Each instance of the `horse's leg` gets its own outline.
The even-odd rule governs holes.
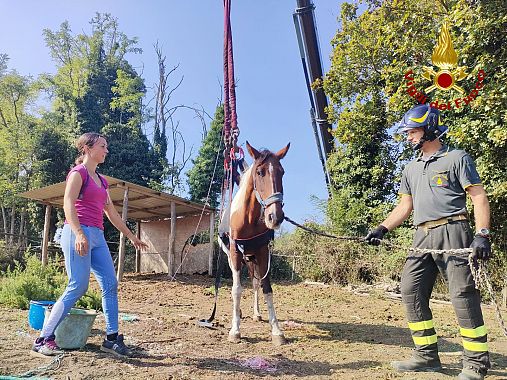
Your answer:
[[[273,294],[271,286],[269,273],[266,275],[268,268],[268,259],[269,251],[267,246],[260,249],[260,254],[257,255],[259,272],[259,278],[262,278],[261,283],[262,288],[264,296],[268,311],[269,318],[269,322],[271,326],[272,332],[272,340],[275,345],[281,345],[286,343],[286,341],[283,332],[280,327],[276,316],[273,301]]]
[[[252,280],[252,285],[254,294],[253,309],[253,319],[256,321],[261,321],[262,319],[259,306],[259,298],[260,280],[258,266],[255,262],[247,262],[250,277]]]
[[[240,254],[236,250],[235,244],[233,243],[230,248],[229,263],[232,272],[233,282],[231,293],[233,301],[233,311],[232,315],[231,328],[229,332],[228,341],[235,343],[239,343],[241,338],[240,329],[240,321],[241,315],[240,302],[242,290],[241,285],[241,281],[240,276],[242,264],[242,258]]]

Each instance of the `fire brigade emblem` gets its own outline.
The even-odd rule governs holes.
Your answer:
[[[431,183],[432,187],[447,187],[448,185],[448,172],[444,171],[446,172],[434,172],[434,174],[431,179]]]
[[[457,67],[458,58],[453,46],[447,22],[445,22],[441,30],[437,45],[435,47],[432,54],[432,63],[440,69],[436,72],[432,67],[424,66],[422,76],[426,79],[433,82],[433,84],[425,89],[425,93],[429,93],[437,88],[444,91],[455,90],[461,94],[465,93],[464,89],[456,83],[466,78],[468,74],[465,71],[466,67]]]

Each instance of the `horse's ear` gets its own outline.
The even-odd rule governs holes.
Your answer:
[[[246,143],[247,149],[251,157],[255,160],[260,156],[260,154],[255,148],[250,145],[248,141],[246,141]]]
[[[286,147],[283,148],[276,153],[275,154],[278,158],[280,160],[284,158],[288,151],[290,146],[290,143],[288,143]]]

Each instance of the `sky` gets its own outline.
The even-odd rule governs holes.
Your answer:
[[[137,37],[144,53],[136,55],[131,54],[126,57],[145,80],[147,87],[152,87],[157,79],[157,59],[153,45],[157,42],[165,54],[168,68],[180,65],[172,77],[174,85],[183,77],[183,82],[170,99],[172,105],[182,104],[199,107],[212,115],[221,98],[221,86],[223,79],[223,0],[148,0],[144,1],[80,0],[54,0],[50,1],[24,0],[0,0],[2,19],[0,26],[0,52],[9,55],[9,68],[17,70],[21,74],[35,77],[43,73],[54,73],[56,69],[42,35],[43,29],[58,30],[61,23],[67,20],[73,32],[91,34],[89,22],[97,12],[111,14],[118,19],[120,30],[130,38]],[[327,199],[327,193],[309,115],[309,101],[292,16],[297,4],[296,0],[232,0],[231,17],[234,51],[238,124],[240,131],[239,143],[245,146],[245,140],[257,148],[267,148],[275,152],[291,142],[290,150],[282,162],[285,170],[284,183],[284,210],[287,216],[296,221],[314,220],[323,221],[323,216],[314,199]],[[331,40],[338,28],[340,0],[313,0],[316,6],[315,13],[324,73],[330,68]],[[201,138],[201,124],[190,111],[181,110],[176,116],[188,146],[193,145],[194,153],[198,150]],[[291,230],[291,226],[284,223],[284,230]]]

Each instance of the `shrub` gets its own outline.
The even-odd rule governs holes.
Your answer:
[[[291,254],[296,256],[296,266],[295,270],[300,278],[308,279],[314,281],[333,283],[344,285],[349,283],[362,282],[371,283],[385,279],[399,280],[400,273],[406,256],[406,250],[383,247],[372,247],[360,242],[347,240],[338,240],[313,234],[297,228],[293,233],[285,235],[275,241],[275,252],[289,256],[286,261],[292,266]],[[400,234],[393,236],[395,244],[406,245],[402,242],[408,239],[411,234],[401,228]],[[307,222],[306,227],[320,231],[325,229],[321,226]]]
[[[42,266],[40,260],[34,255],[26,253],[24,257],[25,266],[18,261],[14,269],[8,269],[4,276],[0,278],[0,305],[12,308],[28,309],[30,300],[51,300],[55,301],[63,292],[67,283],[67,277],[62,271],[59,265],[54,261],[50,261],[46,266]],[[76,303],[76,307],[93,308],[101,311],[101,296],[95,292],[88,290],[85,296]]]
[[[9,269],[13,269],[18,261],[22,260],[24,252],[23,250],[16,246],[10,245],[5,243],[5,241],[0,239],[0,274],[5,272]]]

